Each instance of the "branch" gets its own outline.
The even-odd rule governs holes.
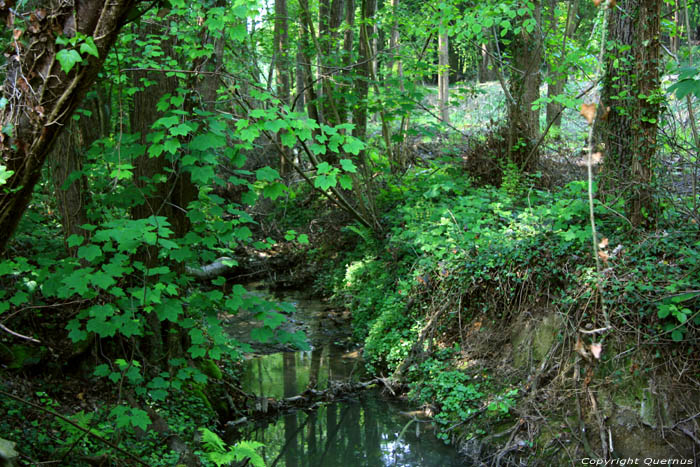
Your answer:
[[[11,330],[2,324],[0,324],[0,329],[16,337],[36,343],[41,343],[40,341],[34,338],[17,333]]]

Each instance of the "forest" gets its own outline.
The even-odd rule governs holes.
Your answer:
[[[687,0],[202,0],[0,0],[0,324],[0,466],[441,466],[696,465],[700,456],[700,171],[697,109],[700,96],[700,4]]]

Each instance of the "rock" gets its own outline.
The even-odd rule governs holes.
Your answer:
[[[0,467],[11,467],[15,465],[15,461],[18,459],[19,455],[15,449],[16,443],[11,441],[0,438]]]

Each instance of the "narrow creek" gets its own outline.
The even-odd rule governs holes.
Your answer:
[[[419,412],[410,404],[385,397],[379,389],[368,389],[317,407],[311,410],[301,410],[283,414],[274,419],[237,425],[227,441],[234,442],[238,439],[256,440],[265,445],[262,453],[267,466],[302,467],[358,467],[362,466],[449,467],[466,465],[463,458],[452,448],[435,438],[430,421],[420,419]],[[259,296],[293,304],[297,311],[289,318],[288,330],[302,329],[311,344],[311,351],[265,353],[263,347],[254,347],[259,353],[245,362],[242,385],[243,390],[260,398],[289,398],[300,394],[310,386],[322,391],[332,385],[371,379],[365,374],[359,350],[351,345],[349,317],[333,312],[319,299],[310,298],[302,291],[288,291],[272,294],[260,284],[251,284],[247,288]],[[240,316],[230,322],[231,335],[244,342],[253,323],[248,317]]]

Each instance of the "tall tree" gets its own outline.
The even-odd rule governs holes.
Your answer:
[[[275,0],[274,37],[273,35],[275,59],[275,70],[277,94],[283,104],[290,105],[291,79],[291,72],[290,74],[291,62],[289,52],[288,20],[287,0]],[[286,159],[283,154],[280,160],[280,171],[284,176],[287,172]],[[287,149],[280,144],[281,151],[285,151]],[[280,137],[278,133],[278,143]]]
[[[605,61],[605,72],[596,128],[597,140],[604,144],[605,154],[601,177],[603,194],[621,195],[625,199],[626,212],[633,225],[650,227],[653,223],[655,210],[652,184],[653,180],[658,125],[657,121],[663,96],[660,91],[660,2],[653,0],[624,0],[610,12],[608,31],[609,38]]]
[[[373,74],[374,55],[374,51],[372,47],[372,37],[374,17],[376,12],[377,0],[361,0],[361,15],[359,39],[359,64],[357,68],[357,77],[355,81],[355,92],[357,101],[353,115],[353,121],[355,125],[354,134],[359,139],[364,140],[366,135],[367,127],[367,102],[369,87],[369,82]]]
[[[13,172],[0,196],[0,251],[4,250],[30,201],[33,189],[40,177],[41,170],[55,141],[97,76],[109,51],[128,16],[138,4],[138,0],[95,0],[83,2],[46,2],[25,4],[23,11],[14,10],[14,2],[0,2],[0,22],[15,28],[13,41],[4,53],[9,55],[0,96],[8,102],[0,109],[0,147],[1,163]],[[71,66],[65,57],[72,54],[71,50],[81,55],[82,61]],[[14,23],[17,12],[28,19],[27,23]],[[69,39],[62,44],[56,43],[57,36]],[[78,41],[85,45],[81,51]]]
[[[542,61],[541,15],[541,0],[536,0],[527,4],[518,1],[518,5],[528,12],[521,17],[520,32],[514,33],[511,48],[513,69],[511,70],[510,87],[510,99],[508,107],[509,127],[509,149],[511,156],[511,161],[515,163],[520,170],[527,172],[533,171],[537,161],[536,153],[532,152],[533,144],[539,135],[539,112],[532,108],[534,103],[539,97],[539,89],[541,81],[540,68]]]
[[[438,103],[440,118],[443,123],[449,123],[449,79],[450,73],[448,35],[446,29],[446,23],[443,18],[440,23],[440,30],[438,36]]]
[[[107,108],[102,100],[99,86],[95,86],[95,90],[83,101],[82,110],[78,119],[73,118],[68,122],[67,127],[59,134],[58,139],[49,157],[49,164],[55,189],[55,193],[58,209],[61,217],[64,239],[68,239],[73,234],[85,236],[89,233],[80,226],[88,223],[87,206],[90,200],[87,177],[82,172],[86,153],[93,142],[108,133],[109,116],[102,110]],[[74,257],[77,253],[78,246],[69,247],[66,242],[67,249]]]
[[[553,100],[554,97],[562,94],[568,78],[568,71],[565,65],[564,59],[566,56],[567,43],[571,42],[574,34],[580,22],[576,20],[578,13],[580,0],[569,0],[567,10],[567,16],[560,50],[556,50],[550,55],[548,63],[548,85],[547,94],[549,99],[546,109],[546,121],[556,127],[560,127],[562,106],[560,103]],[[556,29],[556,9],[557,3],[555,0],[551,0],[549,7],[551,27]]]

